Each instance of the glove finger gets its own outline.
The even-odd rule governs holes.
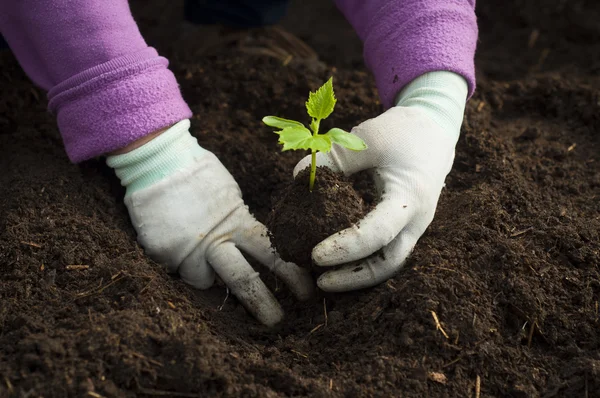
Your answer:
[[[225,242],[209,250],[207,257],[208,261],[223,281],[246,308],[250,312],[262,323],[271,327],[283,319],[283,312],[279,304],[260,278],[259,273],[255,271],[245,259],[241,253],[232,242]]]
[[[394,241],[384,249],[383,256],[376,255],[363,261],[357,265],[349,265],[338,270],[326,272],[318,279],[317,284],[322,291],[331,292],[342,292],[349,291],[371,287],[381,283],[387,280],[393,276],[401,269],[414,247],[418,239],[415,235],[403,232],[394,239]]]
[[[201,251],[198,246],[192,253],[185,258],[178,269],[178,272],[183,281],[199,289],[206,289],[212,286],[215,279],[215,275],[214,271],[205,259],[203,251]]]
[[[342,168],[340,164],[335,162],[336,157],[329,156],[331,152],[327,154],[320,152],[316,153],[316,162],[317,166],[325,166],[336,172],[342,172]],[[293,171],[293,177],[295,178],[298,173],[311,165],[311,155],[308,155],[299,161],[295,167]]]
[[[367,257],[391,242],[400,232],[412,218],[413,210],[404,206],[398,200],[385,198],[358,223],[348,228],[330,236],[318,244],[312,251],[312,256],[315,263],[320,266],[330,266],[342,264],[362,259]]]
[[[237,246],[244,251],[267,267],[281,278],[299,300],[306,300],[313,297],[316,289],[312,278],[307,270],[299,267],[295,264],[283,261],[276,253],[272,247],[268,235],[267,228],[248,214],[248,217],[252,219],[242,225],[250,226],[243,229],[241,233],[236,240]]]

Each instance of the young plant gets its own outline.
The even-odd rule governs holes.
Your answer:
[[[316,173],[316,153],[320,151],[326,153],[330,151],[333,143],[354,151],[361,151],[368,148],[362,139],[339,128],[333,128],[324,134],[319,134],[320,122],[328,117],[333,111],[337,100],[334,94],[332,79],[331,78],[315,92],[310,92],[306,106],[308,115],[312,118],[310,125],[310,130],[300,122],[273,116],[266,116],[261,120],[267,125],[280,130],[274,132],[279,135],[279,143],[283,145],[283,151],[304,149],[311,151],[311,164],[309,184],[309,192],[313,190]]]

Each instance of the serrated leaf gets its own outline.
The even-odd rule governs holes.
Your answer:
[[[279,136],[279,143],[283,145],[283,151],[294,149],[306,149],[307,142],[312,138],[312,134],[306,127],[302,126],[294,126],[292,127],[287,127],[280,131],[276,132]]]
[[[278,128],[282,130],[287,127],[305,127],[302,123],[294,120],[290,120],[274,116],[267,116],[262,119],[263,123],[271,127]]]
[[[326,136],[330,137],[331,141],[341,146],[354,151],[361,151],[367,149],[366,143],[359,137],[355,135],[338,128],[333,128],[322,136]]]
[[[315,92],[310,92],[308,101],[306,103],[307,112],[311,117],[319,120],[327,118],[333,111],[337,100],[336,99],[334,93],[332,81],[332,76],[328,81]]]
[[[311,133],[304,125],[302,128],[296,127],[288,127],[277,133],[280,135],[279,143],[284,145],[282,151],[305,149],[313,149],[318,151],[327,152],[331,149],[331,138],[322,135],[314,136]]]

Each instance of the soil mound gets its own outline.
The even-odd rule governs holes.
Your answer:
[[[257,324],[221,285],[200,292],[173,278],[141,253],[122,201],[123,189],[101,160],[74,166],[68,163],[52,116],[47,113],[44,95],[28,81],[9,52],[0,55],[0,359],[0,396],[186,397],[199,396],[335,396],[474,397],[477,384],[483,397],[600,397],[600,207],[600,4],[596,1],[480,1],[478,11],[481,34],[478,55],[478,89],[468,105],[454,165],[433,221],[401,273],[379,287],[346,294],[323,295],[308,303],[297,303],[271,273],[262,274],[285,308],[287,319],[276,331]],[[168,56],[194,114],[193,131],[203,146],[217,154],[239,183],[246,201],[259,220],[266,221],[274,190],[291,180],[291,171],[303,153],[281,152],[275,135],[259,121],[267,113],[300,119],[306,94],[334,74],[339,101],[329,123],[346,130],[381,111],[371,76],[359,66],[361,56],[348,26],[332,8],[316,1],[295,3],[288,20],[329,66],[295,59],[289,62],[234,47],[201,57],[192,54],[190,43],[170,40],[168,17],[178,17],[180,2],[132,2],[136,16],[149,40]]]

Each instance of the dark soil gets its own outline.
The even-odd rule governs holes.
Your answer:
[[[292,180],[275,193],[272,200],[273,206],[265,224],[269,230],[272,244],[283,260],[295,263],[306,268],[312,268],[312,249],[319,243],[334,233],[350,227],[364,217],[368,208],[358,192],[354,188],[350,180],[326,167],[318,167],[313,192],[308,191],[309,186],[310,168],[304,169]]]
[[[52,116],[47,113],[44,94],[32,86],[9,53],[0,54],[0,341],[0,396],[36,397],[91,396],[117,397],[196,396],[334,396],[473,397],[478,382],[482,397],[600,397],[600,23],[600,3],[594,0],[479,1],[480,44],[477,57],[478,90],[469,102],[453,169],[442,194],[435,219],[401,273],[387,283],[363,291],[319,297],[308,303],[297,303],[271,273],[262,274],[284,306],[288,318],[276,331],[258,325],[221,285],[199,292],[170,276],[142,254],[128,220],[118,181],[100,159],[77,166],[68,163]],[[197,56],[188,42],[173,40],[167,19],[179,16],[180,2],[131,2],[144,33],[168,57],[194,113],[193,128],[202,145],[216,153],[239,182],[245,199],[260,221],[266,221],[274,190],[291,179],[291,170],[303,153],[282,153],[272,132],[260,124],[260,117],[272,113],[301,119],[304,97],[333,73],[339,100],[331,124],[346,129],[381,112],[371,76],[363,69],[350,30],[338,14],[316,1],[296,3],[286,23],[312,20],[311,29],[301,26],[297,31],[321,55],[325,65],[293,59],[290,63],[232,46],[215,54]]]

